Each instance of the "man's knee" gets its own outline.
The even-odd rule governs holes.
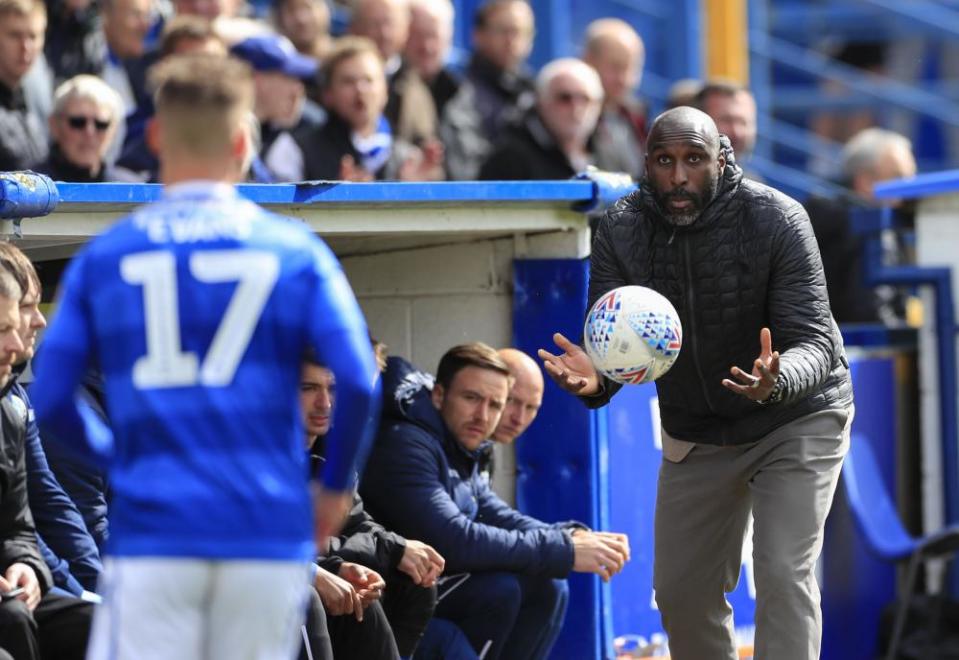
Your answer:
[[[32,657],[33,653],[38,652],[37,625],[33,616],[22,600],[15,600],[4,601],[0,607],[0,645],[7,650],[15,657]]]
[[[518,576],[512,573],[497,573],[487,573],[473,574],[469,579],[481,583],[482,587],[480,591],[482,599],[489,608],[500,608],[517,611],[522,600],[522,590]]]
[[[754,563],[754,572],[757,594],[767,599],[773,599],[783,597],[791,597],[795,595],[808,592],[811,584],[815,582],[814,566],[792,560],[787,556],[779,555],[765,558]]]
[[[558,579],[544,578],[541,588],[543,596],[542,599],[545,604],[558,613],[565,613],[569,597],[569,589],[567,580]]]
[[[5,601],[0,606],[0,628],[26,628],[36,630],[36,625],[34,619],[30,611],[22,600],[16,599]]]
[[[690,616],[697,613],[701,614],[714,611],[718,607],[723,607],[726,603],[726,591],[718,580],[702,581],[687,579],[673,579],[669,580],[660,578],[655,583],[655,598],[657,607],[664,618]]]
[[[558,626],[562,624],[565,618],[569,599],[569,588],[567,580],[557,579],[550,579],[547,589],[550,596],[550,600],[551,608],[554,613],[553,624]]]
[[[398,572],[387,579],[387,585],[384,594],[384,606],[388,608],[395,608],[414,612],[425,613],[427,619],[435,608],[437,601],[437,586],[423,587],[414,583],[407,575]]]

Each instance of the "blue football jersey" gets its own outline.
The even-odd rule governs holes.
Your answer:
[[[313,554],[312,522],[298,390],[302,364],[308,347],[335,373],[338,400],[328,441],[332,455],[322,475],[326,488],[348,489],[369,440],[368,420],[373,411],[376,368],[361,312],[333,253],[301,223],[274,215],[239,197],[231,185],[194,182],[170,187],[161,201],[141,208],[92,241],[74,258],[65,274],[56,316],[44,336],[31,395],[39,422],[108,468],[111,492],[109,553],[120,555],[185,556],[216,558],[304,559]],[[109,429],[75,396],[82,374],[93,365],[103,371]]]

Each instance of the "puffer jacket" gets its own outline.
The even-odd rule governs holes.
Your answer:
[[[831,314],[820,255],[808,216],[800,203],[767,186],[743,178],[741,169],[735,164],[728,141],[722,138],[727,161],[716,195],[693,225],[678,228],[667,221],[645,179],[640,189],[616,202],[601,222],[592,247],[588,308],[605,292],[623,285],[642,285],[662,293],[677,309],[683,328],[683,346],[673,368],[656,382],[663,427],[674,437],[688,441],[725,445],[755,442],[785,423],[814,412],[851,405],[852,388],[841,336]],[[760,350],[760,329],[769,326],[774,349],[781,353],[781,374],[785,382],[785,400],[762,406],[725,388],[721,382],[735,365],[749,372]],[[582,398],[591,408],[606,404],[619,387],[606,379],[602,395]]]
[[[573,545],[568,531],[584,525],[574,522],[548,524],[514,510],[494,494],[478,469],[479,452],[467,452],[449,432],[431,401],[432,377],[399,358],[391,357],[383,377],[384,403],[380,429],[360,483],[360,491],[367,508],[381,525],[408,538],[419,539],[433,547],[446,559],[446,574],[483,571],[502,571],[561,578],[570,574],[574,563]]]

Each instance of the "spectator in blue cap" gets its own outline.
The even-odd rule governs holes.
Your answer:
[[[325,123],[325,113],[318,105],[306,98],[305,83],[315,80],[318,73],[319,65],[316,59],[300,54],[288,38],[274,34],[259,34],[242,40],[230,49],[233,55],[249,63],[254,71],[255,95],[254,112],[260,124],[261,143],[258,154],[265,163],[273,160],[271,152],[275,146],[281,150],[284,142],[277,143],[276,138],[285,132],[301,129],[305,130]]]

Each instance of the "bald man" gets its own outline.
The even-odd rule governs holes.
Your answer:
[[[409,0],[358,0],[351,18],[350,33],[368,38],[374,42],[383,60],[388,86],[388,100],[384,114],[390,125],[393,136],[409,143],[418,145],[433,144],[434,151],[440,150],[438,139],[438,118],[430,91],[415,69],[403,61],[402,54],[407,43],[410,29],[411,12]],[[442,177],[441,170],[433,179]]]
[[[644,146],[646,131],[646,112],[635,96],[641,80],[645,57],[645,49],[642,39],[627,22],[615,18],[604,18],[591,22],[587,28],[583,54],[583,60],[598,72],[604,91],[603,110],[592,142],[597,166],[602,170],[627,172],[638,179],[642,174]]]
[[[392,75],[400,67],[400,56],[408,37],[410,18],[410,9],[408,0],[359,0],[355,5],[349,28],[352,34],[369,38],[375,43],[383,59],[388,75]]]
[[[506,405],[499,422],[491,437],[494,441],[504,444],[510,444],[526,430],[535,419],[541,406],[544,389],[544,382],[540,366],[526,353],[514,348],[499,349],[498,354],[509,367],[514,380]]]
[[[755,656],[762,659],[814,660],[820,656],[821,614],[814,568],[822,545],[823,529],[848,443],[853,410],[850,378],[839,332],[830,312],[819,252],[807,215],[800,204],[770,187],[743,178],[741,169],[729,159],[730,145],[707,114],[683,105],[657,117],[647,141],[646,173],[640,189],[617,202],[602,219],[592,246],[587,310],[605,292],[624,285],[643,285],[664,294],[678,310],[684,331],[682,351],[672,369],[657,381],[664,450],[656,500],[654,590],[674,660],[733,660],[737,657],[732,614],[725,597],[738,582],[743,544],[750,514],[754,518],[753,563],[756,591]],[[593,408],[606,404],[620,386],[599,376],[583,350],[558,333],[554,338],[562,354],[539,351],[547,372],[558,384]]]

